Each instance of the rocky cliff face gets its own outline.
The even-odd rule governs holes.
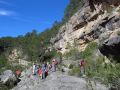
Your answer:
[[[23,53],[22,49],[18,48],[16,48],[12,49],[8,54],[7,57],[10,62],[12,62],[12,64],[18,64],[26,66],[30,63],[27,61],[26,61],[28,57],[27,55],[23,54]]]
[[[101,52],[104,52],[104,44],[107,43],[105,44],[109,43],[110,42],[112,37],[118,36],[117,33],[119,30],[120,32],[120,12],[119,14],[118,9],[120,9],[119,4],[120,6],[120,0],[86,0],[86,2],[82,8],[74,15],[71,18],[66,24],[61,27],[56,37],[51,39],[52,43],[54,43],[54,47],[56,48],[60,48],[62,53],[64,53],[68,50],[67,45],[69,43],[73,44],[75,40],[76,40],[79,47],[77,48],[81,51],[84,50],[88,43],[95,40],[100,44],[101,48]],[[110,41],[108,42],[106,43],[106,39]],[[105,38],[103,40],[103,37],[107,37]],[[119,43],[118,39],[117,42],[118,43]],[[110,37],[110,40],[109,39]],[[101,40],[103,41],[100,41]]]

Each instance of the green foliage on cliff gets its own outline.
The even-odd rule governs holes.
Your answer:
[[[90,42],[86,48],[83,52],[80,52],[80,57],[84,59],[85,59],[85,75],[91,80],[97,81],[101,82],[106,85],[117,88],[119,90],[120,88],[120,80],[119,82],[120,76],[120,64],[118,63],[110,62],[114,60],[108,60],[113,58],[109,58],[109,59],[102,55],[96,56],[96,51],[98,50],[98,46],[96,42]],[[80,67],[78,66],[79,67],[75,66],[72,66],[71,71],[70,70],[69,75],[75,75],[80,76]]]
[[[117,31],[117,35],[120,36],[120,31]]]
[[[120,12],[120,8],[119,7],[118,12]]]
[[[88,59],[90,58],[88,57],[91,57],[93,53],[97,48],[97,43],[96,42],[92,42],[90,43],[89,43],[85,50],[80,53],[81,58]]]
[[[65,9],[64,13],[63,22],[65,22],[69,20],[71,16],[75,14],[83,5],[84,4],[84,0],[70,0],[70,2]]]
[[[80,68],[78,67],[73,67],[71,71],[68,72],[69,75],[80,76]]]
[[[120,64],[117,64],[110,61],[114,61],[112,60],[108,60],[113,58],[110,58],[108,59],[102,55],[96,56],[95,55],[96,50],[98,50],[98,47],[96,42],[92,42],[90,43],[89,43],[87,47],[84,51],[80,53],[81,57],[85,59],[86,63],[86,73],[85,73],[87,76],[88,77],[91,79],[92,78],[95,80],[97,80],[101,82],[102,82],[107,85],[114,86],[117,88],[119,88],[120,81],[118,80],[120,77],[120,68],[119,70]],[[107,64],[106,62],[107,60]]]
[[[77,46],[77,41],[75,39],[74,42],[72,45],[69,43],[67,43],[66,49],[67,47],[69,51],[68,52],[64,54],[64,57],[67,59],[71,59],[75,60],[80,58],[79,52]]]
[[[0,68],[4,67],[5,65],[6,67],[7,61],[7,60],[5,56],[4,55],[0,55]]]
[[[50,56],[52,59],[53,55],[49,54],[51,55],[47,54],[49,53],[49,46],[51,46],[50,39],[55,36],[58,31],[58,30],[61,25],[61,23],[56,21],[51,28],[45,30],[45,31],[41,33],[37,33],[37,32],[38,31],[34,30],[31,32],[26,33],[24,36],[20,35],[19,36],[15,38],[9,37],[5,37],[0,39],[0,48],[1,46],[0,51],[1,53],[6,52],[9,50],[9,51],[13,48],[19,47],[17,48],[22,48],[23,52],[27,54],[28,54],[29,58],[27,59],[30,61],[39,61],[44,58],[47,59],[49,58],[50,60]],[[48,51],[48,53],[45,52]]]
[[[5,56],[6,56],[6,53],[12,52],[10,51],[14,48],[22,48],[22,49],[24,53],[24,54],[28,54],[28,61],[31,61],[36,62],[36,61],[40,62],[46,60],[50,60],[54,57],[60,58],[61,61],[62,59],[62,55],[58,53],[54,50],[50,51],[49,47],[52,47],[52,43],[50,41],[51,38],[56,36],[55,35],[59,32],[58,31],[61,26],[62,25],[67,22],[70,17],[80,8],[83,2],[83,0],[70,0],[70,2],[67,6],[65,10],[63,20],[61,22],[55,21],[52,26],[51,28],[48,28],[43,31],[44,32],[38,33],[35,29],[31,32],[27,32],[23,37],[23,35],[19,35],[19,36],[12,38],[14,37],[6,37],[0,38],[0,69],[1,67],[0,72],[6,69],[13,69],[13,72],[15,67],[11,66],[7,60]],[[70,54],[74,55],[75,52],[76,54],[76,50],[74,47],[72,50],[71,48],[71,53],[68,54],[72,55]]]

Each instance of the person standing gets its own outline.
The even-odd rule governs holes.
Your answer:
[[[32,70],[33,75],[35,75],[36,69],[36,65],[37,64],[33,63]]]
[[[42,71],[40,67],[38,70],[38,74],[41,78],[42,80]]]
[[[19,70],[16,70],[15,74],[16,73],[17,80],[19,78],[21,74],[21,70],[17,69]]]
[[[52,61],[52,71],[55,72],[56,70],[56,63],[54,58]]]
[[[52,65],[50,64],[48,64],[48,70],[51,71],[52,67]]]
[[[80,63],[80,70],[81,76],[84,76],[85,74],[85,60],[83,59],[81,59],[79,65]]]
[[[45,79],[45,72],[46,66],[45,68],[45,63],[43,63],[41,67],[42,73],[42,79]]]

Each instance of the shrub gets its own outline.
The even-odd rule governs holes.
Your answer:
[[[119,7],[118,12],[120,12],[120,8]]]
[[[64,64],[61,65],[67,68],[68,66]]]
[[[69,50],[69,52],[65,53],[64,56],[65,58],[70,59],[74,59],[75,60],[80,58],[79,52],[77,48],[77,46],[74,41],[73,45],[70,45],[68,42],[68,46],[67,46]]]
[[[6,85],[0,84],[0,90],[9,90],[9,89]]]
[[[68,21],[70,17],[76,13],[83,5],[84,4],[84,0],[70,0],[70,2],[65,9],[64,13],[63,22],[64,23]]]
[[[65,58],[69,59],[70,58],[75,59],[78,51],[75,49],[70,49],[69,52],[64,55],[65,57]]]
[[[80,76],[80,68],[78,67],[73,67],[71,71],[70,70],[68,74],[71,75]]]
[[[72,64],[71,64],[69,65],[69,69],[71,69],[75,66]]]
[[[7,61],[7,60],[5,56],[4,55],[0,55],[0,68],[4,67],[5,65],[6,67]]]
[[[120,37],[120,31],[117,31],[117,35],[119,35]]]
[[[94,52],[95,51],[97,50],[97,43],[96,42],[92,42],[90,43],[89,43],[85,50],[79,53],[79,55],[80,57],[85,59],[87,64],[86,65],[86,75],[90,77],[94,76],[95,74],[94,70],[95,66],[95,64],[93,60],[92,61]],[[74,65],[72,64],[70,64],[69,68],[72,69],[69,73],[71,75],[75,75],[80,76],[80,67],[74,67]],[[71,57],[71,54],[70,55]]]
[[[90,58],[88,57],[91,57],[93,53],[97,48],[97,43],[96,42],[93,42],[89,43],[89,44],[86,49],[82,52],[80,54],[81,58],[88,59]]]
[[[95,67],[93,68],[94,65],[90,63],[87,67],[86,75],[90,78],[93,78],[100,81],[106,85],[115,86],[117,89],[118,90],[120,89],[120,80],[119,82],[120,76],[120,64],[111,63],[107,63],[103,62],[105,61],[105,58],[103,56],[99,56],[99,58],[98,56],[95,62]]]

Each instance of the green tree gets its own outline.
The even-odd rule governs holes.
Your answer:
[[[66,8],[65,9],[64,13],[63,22],[67,22],[69,18],[79,10],[82,6],[84,2],[84,0],[70,0],[70,1]]]

